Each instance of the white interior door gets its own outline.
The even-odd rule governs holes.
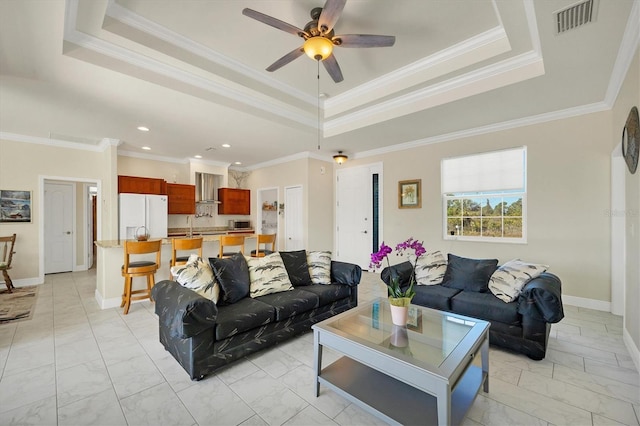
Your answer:
[[[285,251],[301,250],[304,249],[303,218],[303,210],[302,187],[299,186],[285,188],[285,207],[284,211],[285,221]]]
[[[74,214],[75,210],[74,183],[45,183],[44,218],[45,258],[45,274],[73,271],[74,247]]]
[[[372,192],[371,175],[369,167],[357,167],[338,170],[337,177],[336,195],[337,199],[336,220],[337,225],[336,234],[337,260],[358,264],[364,269],[368,269],[373,241],[372,208]]]

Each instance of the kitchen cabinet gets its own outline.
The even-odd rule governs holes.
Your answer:
[[[222,203],[218,205],[218,214],[223,215],[250,215],[250,190],[233,188],[219,188],[218,193],[219,201]]]
[[[167,183],[166,185],[168,198],[168,214],[195,214],[196,210],[195,197],[195,185]]]
[[[118,175],[118,193],[129,193],[146,194],[167,195],[167,191],[166,182],[162,179],[131,176],[126,176]]]

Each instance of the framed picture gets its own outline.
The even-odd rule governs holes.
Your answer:
[[[31,191],[0,190],[0,223],[10,223],[31,222]]]
[[[398,194],[398,208],[421,208],[421,179],[415,180],[399,181]]]

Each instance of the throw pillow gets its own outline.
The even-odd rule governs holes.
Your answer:
[[[307,253],[307,261],[311,278],[312,284],[331,284],[331,251],[311,251]]]
[[[416,264],[415,275],[417,285],[436,285],[442,283],[447,267],[447,261],[439,250],[433,252],[427,253],[419,257]],[[415,257],[411,256],[409,260],[414,263]]]
[[[312,282],[307,261],[307,255],[305,250],[298,250],[300,251],[279,252],[289,277],[290,281],[293,286],[302,286],[311,285]]]
[[[507,303],[514,301],[517,298],[525,284],[532,279],[537,277],[548,269],[547,265],[528,263],[518,259],[514,259],[504,264],[493,273],[489,281],[488,287],[495,296]]]
[[[246,257],[248,267],[250,280],[250,291],[249,295],[253,298],[269,294],[292,290],[293,288],[280,254],[276,252],[260,258],[254,257]]]
[[[478,292],[484,292],[488,291],[488,282],[491,276],[495,272],[498,263],[498,259],[472,259],[460,257],[452,254],[448,254],[448,263],[442,285],[446,287]]]
[[[205,261],[196,254],[192,254],[188,259],[187,263],[183,265],[179,265],[171,267],[171,273],[179,284],[194,291],[202,296],[211,300],[217,304],[219,297],[219,285],[215,281],[212,269]]]
[[[230,258],[208,258],[215,277],[221,288],[221,295],[219,302],[224,305],[234,303],[249,295],[250,283],[249,274],[246,260],[242,253],[234,253]]]

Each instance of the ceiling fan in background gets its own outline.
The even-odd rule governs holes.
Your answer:
[[[303,38],[304,42],[302,46],[290,52],[265,69],[272,72],[291,62],[305,53],[311,58],[322,62],[326,70],[336,83],[343,81],[342,72],[333,53],[333,46],[353,48],[389,47],[394,45],[396,36],[358,34],[334,35],[334,26],[339,18],[347,0],[327,0],[323,8],[317,7],[311,10],[310,15],[312,19],[303,29],[257,11],[247,8],[242,11],[244,15],[281,30]]]

